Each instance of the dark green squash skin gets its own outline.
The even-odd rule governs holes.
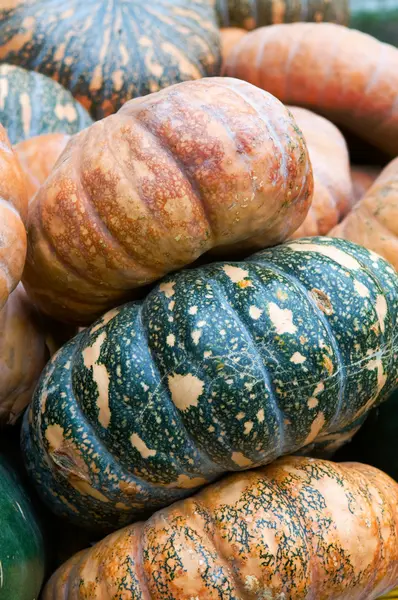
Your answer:
[[[117,111],[125,101],[138,96],[142,96],[180,82],[219,74],[221,66],[219,34],[212,0],[159,0],[155,2],[139,0],[71,0],[65,3],[54,0],[17,0],[15,7],[0,9],[0,59],[40,72],[57,80],[80,101],[95,119],[100,119]]]
[[[35,514],[25,489],[2,455],[0,455],[0,580],[0,600],[36,600],[43,582],[45,569],[45,559],[44,540]]]
[[[398,315],[398,276],[389,264],[364,248],[340,239],[308,238],[263,251],[240,263],[219,263],[169,276],[152,291],[144,302],[131,303],[112,311],[62,348],[45,369],[24,423],[22,442],[26,464],[44,500],[58,513],[87,526],[112,530],[188,494],[192,490],[228,471],[236,471],[271,462],[279,456],[299,450],[324,435],[343,430],[396,387],[398,372],[396,326]]]
[[[92,124],[92,120],[87,112],[73,97],[69,92],[56,82],[40,74],[7,64],[1,64],[0,69],[0,121],[7,130],[9,138],[13,144],[37,135],[59,132],[72,135]]]

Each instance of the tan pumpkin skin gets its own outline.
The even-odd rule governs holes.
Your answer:
[[[398,583],[398,485],[385,474],[372,467],[355,463],[340,464],[303,457],[287,457],[278,460],[267,467],[230,476],[206,488],[195,496],[155,513],[147,522],[135,524],[111,534],[92,548],[76,555],[55,573],[45,589],[43,600],[193,600],[271,599],[308,600],[372,600]]]
[[[370,166],[362,166],[356,165],[351,167],[351,176],[353,187],[353,199],[355,203],[361,199],[372,185],[377,178],[381,172],[381,168],[374,167]]]
[[[60,155],[68,143],[70,136],[62,133],[51,133],[30,138],[15,145],[14,149],[18,157],[26,179],[26,184],[29,200],[31,200],[39,188],[45,181],[50,173]]]
[[[398,270],[398,156],[385,168],[368,191],[361,201],[359,201],[341,223],[330,231],[329,236],[347,239],[357,243],[377,253],[385,258]]]
[[[50,356],[46,341],[46,332],[39,314],[28,298],[22,285],[20,283],[15,290],[11,293],[6,304],[0,312],[0,406],[0,424],[13,424],[30,401],[37,382],[44,367]]]
[[[27,194],[24,177],[16,155],[13,151],[4,128],[0,123],[0,310],[4,305],[9,295],[15,288],[21,277],[25,260],[27,243],[24,223],[27,213]]]
[[[398,112],[396,108],[396,91],[398,87],[398,48],[382,43],[368,35],[333,23],[292,23],[260,28],[241,39],[230,54],[224,68],[225,75],[242,79],[270,92],[286,104],[302,106],[321,114],[337,124],[346,127],[393,157],[398,154]]]
[[[297,107],[289,107],[296,122],[302,131],[307,144],[314,175],[314,191],[312,204],[305,220],[298,229],[291,237],[296,238],[310,236],[325,235],[350,209],[352,205],[352,187],[348,149],[344,137],[336,127],[328,120],[308,110]]]
[[[222,58],[223,63],[224,63],[232,50],[235,46],[247,32],[246,30],[238,27],[228,27],[220,29],[221,52]]]
[[[73,137],[49,177],[32,202],[29,214],[29,243],[24,282],[30,295],[42,310],[57,318],[83,324],[92,322],[95,317],[132,296],[132,291],[192,262],[210,250],[229,257],[240,252],[246,253],[281,242],[297,229],[306,216],[312,198],[313,180],[311,167],[303,136],[286,108],[272,96],[244,82],[226,78],[210,78],[176,85],[157,93],[130,101],[116,114],[97,123]]]

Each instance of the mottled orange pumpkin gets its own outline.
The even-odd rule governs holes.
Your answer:
[[[277,599],[302,600],[371,600],[398,584],[398,485],[385,474],[372,467],[356,463],[339,464],[310,458],[288,457],[279,460],[267,467],[230,476],[208,487],[193,497],[177,503],[154,514],[147,522],[135,524],[111,534],[92,548],[78,553],[55,573],[45,589],[42,600],[114,600],[118,599],[187,600]]]
[[[348,149],[344,137],[336,127],[328,120],[306,109],[295,107],[289,107],[306,140],[314,175],[314,191],[312,204],[305,220],[292,237],[295,238],[309,236],[325,235],[350,210],[352,203],[352,187]]]
[[[369,166],[365,166],[353,165],[351,168],[351,176],[353,188],[353,199],[355,203],[361,199],[372,185],[377,178],[381,172],[381,168]]]
[[[47,178],[60,155],[70,139],[69,135],[61,133],[51,133],[30,138],[15,145],[14,149],[17,154],[26,178],[26,184],[29,200],[31,200],[39,188]]]
[[[398,271],[398,156],[385,168],[365,195],[339,225],[332,229],[329,235],[333,237],[344,238],[359,244],[386,258]]]
[[[176,85],[157,93],[130,101],[116,114],[96,123],[73,137],[47,180],[36,195],[29,212],[29,244],[24,279],[28,292],[42,310],[58,318],[83,324],[91,322],[107,309],[130,298],[133,290],[155,281],[167,273],[189,264],[210,250],[229,257],[240,252],[245,254],[283,241],[296,230],[305,218],[312,198],[313,176],[304,139],[289,111],[271,95],[247,83],[227,78],[210,78]]]
[[[0,310],[4,305],[9,295],[15,288],[21,277],[26,254],[26,234],[24,224],[26,217],[28,200],[24,176],[16,156],[12,149],[5,130],[0,123]]]

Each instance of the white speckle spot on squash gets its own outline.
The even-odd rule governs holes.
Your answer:
[[[22,110],[22,120],[24,133],[28,136],[30,132],[32,112],[31,107],[30,99],[29,95],[25,92],[23,92],[20,97],[21,106]]]
[[[205,351],[203,355],[205,357],[203,358],[208,358],[212,355],[212,351]]]
[[[66,120],[70,123],[74,122],[76,119],[77,115],[76,108],[71,104],[67,104],[63,105],[61,104],[57,104],[54,112],[55,112],[56,116],[61,120]]]
[[[260,589],[260,583],[258,579],[254,576],[252,575],[248,575],[245,577],[245,581],[244,586],[245,590],[251,593],[255,593],[259,591]]]
[[[315,252],[327,257],[344,267],[350,270],[359,270],[361,267],[360,263],[353,257],[344,251],[331,245],[327,245],[310,243],[304,243],[296,242],[288,245],[288,248],[297,252]]]
[[[168,308],[171,312],[173,310],[175,305],[175,301],[174,300],[170,301],[170,302],[168,306]]]
[[[308,408],[313,409],[317,407],[319,403],[318,399],[314,397],[310,397],[312,398],[309,398],[308,403],[307,401]]]
[[[64,429],[60,425],[56,424],[51,424],[53,425],[48,425],[45,432],[45,436],[49,444],[52,451],[57,451],[62,445],[64,441]]]
[[[276,303],[272,302],[268,305],[268,310],[271,321],[275,327],[276,331],[280,335],[287,333],[293,334],[297,331],[297,327],[293,324],[293,312],[289,309],[283,309],[279,307]]]
[[[166,297],[170,298],[175,294],[174,285],[175,287],[175,282],[171,281],[172,282],[168,282],[160,284],[159,289],[162,292],[166,295]]]
[[[93,345],[85,348],[82,353],[84,364],[87,369],[92,369],[93,380],[96,382],[98,392],[97,405],[99,410],[98,421],[105,429],[109,426],[111,415],[109,404],[109,375],[105,365],[96,363],[99,359],[102,345],[106,339],[106,333],[105,331],[98,336]]]
[[[139,436],[138,434],[134,433],[130,436],[130,441],[133,447],[135,447],[144,459],[151,458],[149,457],[154,457],[156,454],[156,450],[150,449],[145,443]]]
[[[190,315],[196,315],[198,310],[198,307],[196,306],[191,306],[188,311]]]
[[[369,361],[367,365],[367,370],[373,370],[377,369],[377,390],[374,400],[382,390],[387,380],[387,376],[384,370],[383,364],[381,359],[378,357],[373,360]]]
[[[93,334],[107,324],[116,316],[117,316],[120,311],[120,307],[118,307],[107,312],[101,319],[91,330],[91,334]]]
[[[193,341],[195,345],[198,345],[200,338],[202,334],[202,330],[194,330],[191,335]]]
[[[385,320],[387,313],[387,303],[385,297],[382,295],[378,295],[376,301],[376,311],[378,318],[379,323],[381,332],[384,333],[385,329]]]
[[[265,417],[264,413],[264,409],[260,409],[257,413],[256,418],[257,416],[257,419],[260,423],[263,422]]]
[[[92,487],[88,481],[83,480],[75,478],[69,478],[69,482],[72,486],[74,488],[79,491],[83,495],[88,495],[100,501],[106,503],[110,500],[103,494],[99,491]]]
[[[363,284],[357,280],[355,280],[354,283],[354,287],[359,296],[365,298],[370,296],[370,293],[368,288]]]
[[[323,382],[321,382],[317,384],[313,393],[313,396],[316,396],[323,391],[324,391],[325,387]]]
[[[223,270],[233,283],[239,283],[246,278],[249,277],[249,273],[247,270],[231,265],[224,265]]]
[[[173,334],[169,334],[166,339],[166,342],[169,347],[174,347],[175,343],[175,335]]]
[[[245,416],[245,413],[244,412],[240,412],[236,415],[236,419],[238,420],[242,420]]]
[[[305,362],[306,361],[306,357],[304,356],[299,352],[295,352],[290,359],[290,363],[291,362],[295,364],[301,364]]]
[[[0,79],[0,110],[4,110],[5,106],[5,101],[8,95],[9,87],[8,83],[8,79],[5,77]]]
[[[201,477],[195,477],[191,478],[185,474],[181,474],[178,478],[176,483],[176,487],[182,488],[185,489],[190,489],[198,487],[203,485],[207,483],[207,480]]]
[[[253,427],[253,423],[252,421],[248,421],[244,423],[244,435],[248,435],[251,431]]]
[[[250,305],[249,311],[250,317],[254,320],[258,320],[261,316],[263,312],[262,310],[257,307],[253,305],[251,307]]]
[[[313,421],[311,425],[310,431],[303,445],[304,446],[311,443],[318,436],[325,424],[325,416],[323,412],[319,412]]]
[[[252,461],[240,452],[233,452],[231,456],[232,461],[236,464],[241,467],[248,467],[252,465]]]
[[[191,374],[183,375],[175,374],[168,377],[168,383],[172,398],[175,405],[179,410],[184,411],[192,407],[197,407],[199,398],[203,391],[204,386],[204,382],[197,377]]]

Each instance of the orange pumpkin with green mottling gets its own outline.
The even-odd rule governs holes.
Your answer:
[[[111,534],[93,547],[74,556],[55,573],[44,590],[43,600],[114,600],[118,599],[151,600],[252,600],[256,599],[323,600],[371,600],[398,584],[398,484],[377,469],[357,463],[338,464],[309,458],[287,457],[275,462],[268,467],[228,477],[192,497],[155,513],[148,521],[135,524]]]

